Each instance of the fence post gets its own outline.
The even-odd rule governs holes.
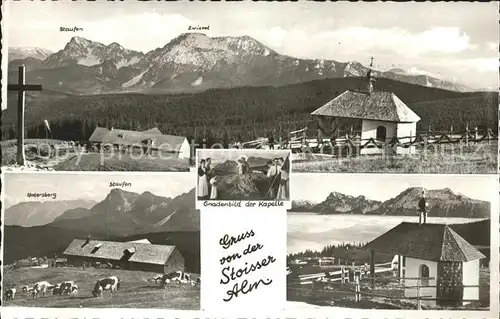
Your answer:
[[[343,287],[345,282],[345,267],[341,267],[341,287]]]
[[[360,290],[360,283],[359,274],[356,272],[354,276],[355,282],[355,302],[359,302],[361,297]]]
[[[478,127],[475,127],[474,130],[474,138],[476,142],[479,138],[479,136]]]
[[[420,279],[421,278],[417,279],[417,310],[421,310],[421,306],[420,289]]]

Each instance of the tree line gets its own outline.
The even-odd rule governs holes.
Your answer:
[[[66,140],[87,141],[97,126],[141,131],[156,127],[164,134],[184,136],[199,143],[205,138],[207,144],[245,141],[272,135],[277,139],[281,137],[286,138],[290,132],[307,126],[314,133],[318,128],[316,119],[309,114],[346,90],[354,88],[356,78],[350,79],[330,79],[277,87],[246,87],[227,89],[214,89],[199,93],[162,95],[122,94],[84,96],[56,96],[52,93],[39,99],[36,95],[30,96],[26,109],[26,136],[33,138],[45,138],[47,134],[43,122],[46,118],[50,124],[51,132],[47,136],[57,139]],[[417,127],[418,130],[427,130],[429,124],[435,130],[448,131],[452,125],[456,130],[464,130],[466,125],[497,129],[497,118],[498,94],[483,92],[462,93],[429,88],[387,79],[378,79],[377,89],[392,91],[422,118]],[[16,112],[16,97],[9,94],[8,107],[3,113],[2,135],[4,140],[15,138]],[[359,130],[360,120],[345,121],[342,130],[348,130],[351,126]]]

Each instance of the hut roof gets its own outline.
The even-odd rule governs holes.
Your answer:
[[[167,135],[163,134],[156,128],[143,132],[128,130],[117,129],[109,130],[107,128],[97,127],[89,139],[89,141],[94,142],[115,144],[124,145],[134,145],[132,144],[140,145],[147,144],[148,139],[154,142],[154,147],[167,151],[179,151],[186,138],[182,136]]]
[[[386,253],[401,255],[412,258],[434,261],[456,261],[467,262],[473,260],[484,258],[485,256],[448,226],[444,224],[424,224],[403,222],[397,226],[368,243],[364,248]]]
[[[375,91],[370,94],[362,92],[352,91],[348,90],[333,99],[318,109],[311,113],[312,115],[323,116],[361,119],[387,121],[392,122],[405,122],[414,123],[419,121],[420,117],[416,114],[392,92],[379,91]]]
[[[126,260],[133,262],[164,265],[168,260],[175,249],[176,246],[158,245],[143,243],[119,242],[92,240],[85,244],[86,240],[78,239],[74,239],[64,252],[64,255],[69,256],[76,256],[98,258],[118,261],[119,260]],[[126,251],[132,252],[131,256],[127,256]]]
[[[96,142],[102,142],[105,137],[109,134],[110,130],[109,130],[106,128],[100,127],[96,127],[94,131],[91,136],[90,135],[89,141]]]
[[[153,128],[145,131],[143,131],[143,133],[154,134],[162,134],[160,130],[156,127]]]

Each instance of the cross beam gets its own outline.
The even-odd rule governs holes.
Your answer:
[[[42,85],[33,85],[25,83],[25,66],[21,65],[18,69],[18,84],[8,84],[8,91],[18,91],[17,126],[17,165],[24,165],[25,161],[24,146],[24,131],[25,133],[24,124],[25,95],[25,91],[42,91]]]

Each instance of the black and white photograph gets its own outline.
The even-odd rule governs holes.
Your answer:
[[[294,197],[292,209],[288,211],[287,250],[287,303],[289,308],[360,309],[444,310],[484,311],[493,310],[490,298],[490,293],[498,289],[496,281],[498,266],[491,263],[498,250],[498,236],[492,236],[491,226],[498,224],[498,181],[496,176],[474,175],[416,175],[296,174],[292,186]],[[492,229],[497,232],[497,225]]]
[[[4,19],[6,56],[4,78],[6,82],[2,107],[2,166],[9,171],[194,171],[195,149],[221,145],[226,149],[292,149],[296,172],[358,172],[437,173],[495,173],[497,169],[498,117],[498,3],[350,3],[267,3],[258,2],[221,3],[179,2],[166,4],[160,1],[121,3],[107,1],[49,2],[6,1]]]
[[[245,150],[230,150],[216,149],[208,150],[197,150],[197,195],[198,201],[240,200],[251,201],[290,201],[290,185],[291,177],[290,151],[286,150],[267,151]]]
[[[200,310],[200,216],[195,207],[195,189],[192,175],[183,173],[169,173],[149,175],[121,174],[34,173],[5,173],[4,180],[6,185],[4,194],[3,273],[3,307],[98,308],[151,308],[193,310]]]

